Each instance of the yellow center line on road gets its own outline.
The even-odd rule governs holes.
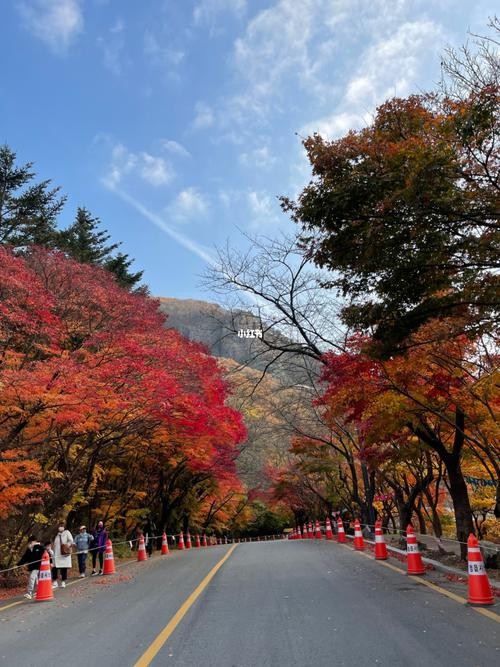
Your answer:
[[[1,612],[12,607],[19,605],[25,602],[24,600],[21,600],[14,602],[1,607],[0,608],[0,612]]]
[[[467,599],[458,595],[420,577],[414,577],[413,580],[417,583],[428,587],[436,592],[449,598],[462,605],[468,605]],[[380,565],[406,576],[410,576],[402,569],[383,560],[376,560],[369,555],[363,552],[354,550],[354,549],[346,544],[340,544],[350,551],[357,553]],[[500,616],[488,609],[471,605],[469,607],[476,612],[500,624]]]
[[[218,571],[231,555],[238,544],[234,544],[220,561],[213,567],[196,588],[188,597],[163,629],[134,665],[134,667],[148,667],[179,624],[188,611],[204,590],[208,585]]]

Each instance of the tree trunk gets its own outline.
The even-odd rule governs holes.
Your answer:
[[[465,414],[460,407],[456,405],[455,420],[455,431],[452,452],[448,451],[439,437],[426,423],[422,421],[422,428],[415,428],[409,423],[410,429],[432,448],[440,457],[446,469],[448,476],[448,486],[454,509],[456,529],[456,538],[460,543],[460,553],[463,560],[467,560],[467,541],[470,534],[474,532],[472,513],[467,488],[461,468],[461,454],[465,439]]]
[[[431,518],[432,526],[433,533],[435,537],[440,538],[442,537],[442,526],[440,518],[437,509],[437,503],[435,502],[431,492],[429,490],[425,490],[425,493],[431,513],[430,518]]]
[[[459,457],[449,455],[443,460],[448,474],[449,490],[452,499],[455,517],[456,529],[456,538],[460,543],[460,551],[462,560],[467,560],[467,541],[470,534],[474,532],[472,512],[469,499],[467,487],[461,470]]]
[[[419,524],[419,530],[420,534],[425,535],[427,534],[427,527],[425,521],[425,520],[422,509],[422,501],[420,497],[418,504],[415,508],[415,512],[417,516]]]

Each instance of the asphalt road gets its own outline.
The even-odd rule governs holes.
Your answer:
[[[371,666],[376,665],[438,667],[453,665],[463,667],[490,667],[500,663],[500,625],[487,617],[337,544],[308,541],[241,543],[233,552],[180,620],[176,612],[231,547],[221,546],[157,557],[144,564],[134,563],[121,568],[115,576],[89,579],[57,592],[55,602],[27,603],[0,611],[0,664],[27,667],[70,665],[76,667],[133,666],[143,655],[151,656],[150,645],[173,617],[168,633],[178,623],[150,663],[156,666],[193,667]]]

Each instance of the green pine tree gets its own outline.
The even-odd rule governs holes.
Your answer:
[[[106,269],[114,274],[118,283],[123,287],[129,290],[135,288],[138,282],[142,279],[143,271],[134,272],[130,272],[129,268],[133,262],[127,254],[117,253],[116,255],[107,259],[103,265]]]
[[[32,170],[33,163],[29,162],[20,166],[16,165],[16,154],[7,146],[0,146],[0,243],[20,247],[35,244],[53,246],[57,237],[56,224],[56,219],[65,202],[65,197],[59,197],[59,188],[50,189],[50,180],[43,181],[37,184],[32,184],[35,174]]]
[[[99,230],[100,221],[98,217],[93,217],[87,209],[78,207],[77,211],[76,218],[73,224],[66,229],[60,232],[57,246],[66,252],[78,262],[99,265],[105,263],[111,253],[119,247],[119,243],[114,243],[107,245],[110,237],[106,230]]]
[[[126,289],[133,289],[141,279],[144,272],[130,272],[129,269],[133,262],[126,254],[120,252],[113,254],[119,247],[120,243],[108,243],[110,236],[107,230],[99,229],[100,221],[98,217],[93,217],[86,208],[78,208],[76,218],[72,225],[59,233],[57,244],[58,247],[79,262],[101,266],[114,274],[118,283]]]

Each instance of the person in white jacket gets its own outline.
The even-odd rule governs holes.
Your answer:
[[[58,573],[60,570],[61,578],[61,587],[64,588],[66,584],[68,569],[72,567],[71,550],[73,543],[73,538],[71,532],[65,528],[65,524],[61,522],[58,528],[58,532],[53,542],[54,560],[54,566],[52,570],[52,585],[54,589],[58,587]]]

